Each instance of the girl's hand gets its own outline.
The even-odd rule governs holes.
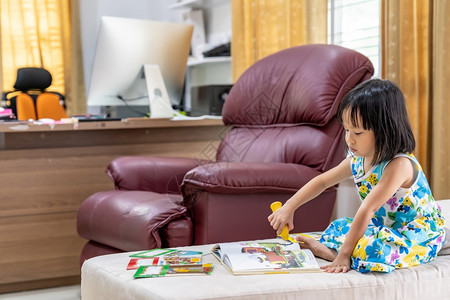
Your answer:
[[[350,257],[345,257],[341,255],[338,254],[336,258],[334,260],[330,265],[322,266],[321,268],[324,272],[333,273],[338,273],[342,272],[344,273],[348,272],[351,268],[351,261]]]
[[[287,225],[290,232],[290,230],[294,229],[293,222],[294,211],[289,211],[291,210],[287,207],[283,206],[282,207],[274,212],[270,215],[268,216],[268,220],[273,229],[277,231],[277,234],[280,234],[285,225]]]

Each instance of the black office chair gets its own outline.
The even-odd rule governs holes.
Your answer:
[[[45,93],[51,93],[57,95],[61,105],[65,110],[65,98],[60,92],[50,91],[45,90],[52,84],[52,77],[49,71],[43,68],[31,67],[26,67],[17,69],[17,74],[16,81],[14,85],[14,90],[8,91],[2,93],[2,106],[5,108],[11,108],[16,119],[27,119],[31,115],[27,113],[23,114],[17,109],[24,106],[17,102],[21,102],[22,98],[32,99],[35,106],[39,96]],[[35,111],[36,118],[41,118],[39,112]],[[30,97],[23,96],[17,97],[22,94],[26,94]],[[24,115],[27,117],[19,117],[19,115]],[[29,108],[29,103],[27,103],[27,107]]]

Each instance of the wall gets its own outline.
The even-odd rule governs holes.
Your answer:
[[[207,34],[206,38],[206,42],[211,45],[215,45],[231,41],[231,0],[203,0],[204,5],[203,3],[202,7],[204,12],[205,30]]]

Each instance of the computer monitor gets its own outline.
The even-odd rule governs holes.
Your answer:
[[[193,29],[193,24],[175,23],[114,17],[102,17],[101,22],[87,102],[88,106],[112,107],[117,106],[144,106],[149,107],[150,102],[144,72],[144,65],[155,65],[159,66],[171,104],[175,106],[180,105]]]

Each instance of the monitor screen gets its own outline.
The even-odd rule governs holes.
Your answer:
[[[193,28],[192,24],[162,22],[147,20],[112,17],[102,17],[97,43],[92,75],[89,89],[87,102],[88,106],[149,106],[149,98],[144,73],[144,65],[150,64],[159,66],[171,104],[180,105]]]

